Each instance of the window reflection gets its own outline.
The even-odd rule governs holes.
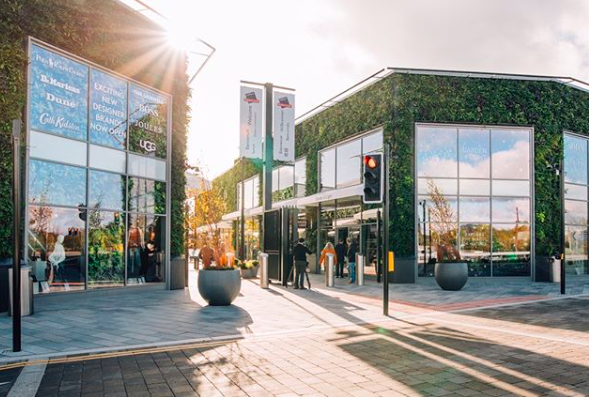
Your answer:
[[[373,134],[368,135],[362,139],[362,145],[363,154],[368,154],[380,151],[382,151],[383,145],[383,135],[382,130],[378,132]]]
[[[80,205],[84,206],[86,202],[86,170],[82,168],[30,159],[29,164],[29,198],[30,202],[36,204],[50,204],[76,206]]]
[[[528,130],[514,130],[496,129],[491,133],[492,154],[492,166],[493,178],[514,179],[529,179],[529,168],[530,134]]]
[[[331,149],[320,153],[320,178],[321,190],[330,190],[335,188],[335,149]]]
[[[166,207],[166,190],[165,183],[134,177],[128,177],[128,183],[129,197],[128,210],[138,212],[164,214]]]
[[[566,134],[564,136],[564,148],[565,154],[564,158],[565,180],[566,182],[570,182],[587,185],[588,181],[588,160],[587,139]]]
[[[459,129],[459,141],[460,177],[487,178],[490,176],[490,169],[489,130],[477,129]]]
[[[122,286],[124,283],[124,254],[125,232],[125,218],[124,214],[117,212],[112,212],[91,210],[89,220],[88,261],[88,286],[96,288]]]
[[[90,170],[90,176],[89,181],[90,185],[89,192],[89,208],[102,209],[125,210],[125,180],[126,180],[125,176],[106,172]]]
[[[466,179],[460,179],[460,195],[469,195],[486,196],[490,195],[490,180]]]
[[[457,160],[457,132],[455,128],[432,127],[425,127],[419,126],[417,132],[417,146],[418,176],[443,177],[456,178],[458,173]]]
[[[85,228],[86,210],[31,205],[29,209],[28,240],[28,258],[33,267],[33,274],[39,284],[39,292],[80,290],[85,288]]]
[[[587,262],[588,262],[587,247],[587,227],[575,226],[565,226],[565,249],[566,271],[571,274],[580,275],[589,273]]]
[[[469,271],[469,276],[478,277],[491,275],[490,256],[490,226],[487,224],[465,224],[460,226],[460,255],[462,260],[468,263]]]
[[[490,198],[464,198],[460,197],[459,218],[461,222],[490,222]]]
[[[148,282],[158,282],[163,281],[163,261],[165,249],[165,218],[160,216],[156,216],[141,214],[129,214],[128,233],[127,237],[128,241],[127,280],[128,284],[142,284]]]
[[[296,161],[295,164],[294,176],[295,190],[295,197],[304,197],[306,193],[306,157]]]
[[[493,222],[525,223],[530,223],[530,200],[527,198],[493,198],[492,204],[493,210],[492,209]]]
[[[362,164],[361,153],[361,142],[359,139],[341,145],[337,147],[337,164],[336,168],[337,178],[337,188],[349,186],[361,183],[361,168]]]
[[[588,213],[587,202],[581,201],[565,200],[565,224],[582,225],[587,225],[587,217]]]
[[[587,201],[588,197],[587,186],[583,185],[565,184],[565,197],[568,199],[574,199],[578,200]]]
[[[422,178],[418,178],[418,194],[430,194],[433,192],[437,192],[444,195],[458,195],[458,179],[444,179]]]
[[[530,271],[530,229],[529,225],[515,224],[493,224],[493,243],[492,247],[493,253],[493,274],[496,276],[511,276],[528,275]]]
[[[418,217],[419,222],[424,222],[424,203],[425,205],[425,222],[448,223],[457,222],[458,208],[457,198],[455,197],[429,195],[431,196],[419,196]]]

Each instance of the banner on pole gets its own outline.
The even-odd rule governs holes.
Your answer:
[[[262,159],[262,136],[263,138],[262,121],[263,107],[262,102],[263,90],[260,89],[242,86],[240,90],[240,157]]]
[[[295,156],[294,130],[295,128],[295,95],[275,92],[274,97],[274,117],[273,121],[274,127],[274,160],[289,162],[294,162]]]

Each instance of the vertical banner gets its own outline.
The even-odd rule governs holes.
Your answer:
[[[294,143],[295,111],[295,98],[293,94],[288,94],[275,92],[274,97],[274,117],[273,122],[274,126],[274,159],[278,161],[293,162],[295,158]]]
[[[259,89],[242,86],[240,90],[240,157],[262,159],[262,136],[263,138],[262,121],[263,107],[262,102],[263,90]]]
[[[127,83],[123,80],[101,71],[93,69],[90,70],[90,141],[120,149],[126,149],[127,123]]]

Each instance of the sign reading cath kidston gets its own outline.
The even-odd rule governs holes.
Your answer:
[[[263,134],[262,127],[262,110],[263,112],[262,100],[263,90],[259,89],[242,86],[240,92],[240,157],[262,159],[262,138]]]
[[[295,95],[276,92],[274,94],[274,118],[273,122],[274,126],[274,160],[289,162],[294,162],[295,157],[294,146],[295,109]]]

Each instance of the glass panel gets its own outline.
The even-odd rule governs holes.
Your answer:
[[[295,184],[295,197],[304,197],[306,193],[305,194],[306,188],[306,159],[304,158],[296,161],[295,164],[294,176]]]
[[[362,164],[361,153],[361,140],[355,140],[339,146],[337,148],[337,187],[345,187],[361,183]]]
[[[246,259],[257,260],[260,252],[259,248],[260,246],[260,221],[261,217],[256,216],[251,218],[246,219],[245,224],[245,237]]]
[[[458,168],[457,165],[457,135],[456,128],[431,127],[417,126],[417,160],[418,176],[443,177],[457,177]]]
[[[588,258],[587,253],[587,228],[578,226],[565,226],[565,253],[566,269],[567,273],[576,275],[587,274],[588,270],[587,262]]]
[[[418,178],[418,194],[436,194],[453,195],[457,195],[458,191],[458,179],[442,179],[422,178]]]
[[[133,175],[143,177],[166,181],[166,165],[165,161],[158,160],[130,154],[128,156],[128,172]]]
[[[39,204],[50,204],[76,206],[85,206],[86,202],[86,170],[81,168],[35,160],[31,159],[29,163],[29,202]]]
[[[125,81],[103,72],[95,69],[91,69],[90,74],[90,141],[121,149],[126,149],[127,105],[127,84]]]
[[[530,200],[526,198],[494,198],[492,201],[492,222],[511,223],[530,223]]]
[[[423,223],[424,211],[423,207],[425,203],[425,210],[426,222],[447,223],[454,223],[457,221],[458,207],[456,197],[436,196],[419,196],[418,207],[418,221]]]
[[[90,185],[89,190],[89,207],[95,209],[100,209],[125,210],[125,182],[126,178],[125,176],[104,172],[90,170],[90,176],[89,181]]]
[[[530,185],[529,181],[513,181],[493,180],[492,182],[493,196],[530,196]]]
[[[529,225],[513,224],[504,225],[494,224],[492,232],[493,268],[493,276],[528,276],[530,273],[530,229]]]
[[[91,210],[89,221],[89,231],[88,254],[89,261],[88,274],[88,285],[92,288],[96,288],[122,286],[124,283],[124,255],[125,233],[125,217],[123,213]]]
[[[129,285],[138,284],[142,284],[146,282],[158,282],[163,281],[164,270],[163,266],[165,247],[165,217],[140,214],[129,214],[128,239],[128,245],[127,280]]]
[[[335,187],[335,149],[331,149],[320,153],[320,159],[321,163],[320,170],[321,173],[320,178],[320,186],[322,191],[336,188]]]
[[[261,205],[260,200],[260,181],[259,176],[256,176],[253,180],[253,207],[257,207]]]
[[[131,151],[151,156],[156,156],[160,158],[166,158],[166,152],[167,144],[166,140],[167,132],[167,97],[154,91],[131,84],[129,86],[129,147]]]
[[[486,196],[490,195],[490,180],[462,179],[460,179],[460,195],[479,195]]]
[[[588,213],[587,202],[581,201],[565,200],[565,224],[586,225]]]
[[[490,222],[490,198],[465,198],[461,197],[459,204],[459,216],[460,222]]]
[[[321,203],[320,224],[321,227],[335,227],[335,204],[323,203],[322,205]]]
[[[87,166],[87,147],[86,143],[34,131],[30,131],[30,157],[65,163],[74,165],[83,166]]]
[[[479,129],[459,129],[459,156],[460,162],[459,167],[460,177],[488,178],[490,175],[490,165],[489,134],[489,130]]]
[[[587,186],[583,186],[570,184],[565,184],[565,197],[570,199],[574,199],[587,201],[588,197]]]
[[[47,292],[77,290],[85,289],[85,230],[86,210],[73,209],[30,205],[29,210],[29,222],[28,227],[29,239],[28,256],[33,265],[33,273],[40,283],[39,292]]]
[[[288,188],[293,186],[294,182],[294,167],[290,165],[286,165],[279,168],[279,182],[280,190]]]
[[[125,152],[94,145],[90,145],[90,167],[120,173],[126,173],[126,156]]]
[[[249,208],[253,208],[253,198],[254,194],[253,189],[253,179],[251,179],[245,181],[245,199],[244,204],[246,209]]]
[[[279,173],[278,169],[273,169],[272,172],[272,192],[275,192],[279,190],[280,189],[279,184]]]
[[[382,151],[383,143],[383,131],[378,132],[367,136],[362,139],[362,146],[363,154],[367,154],[379,151]]]
[[[493,178],[513,179],[529,179],[529,172],[530,164],[529,160],[530,146],[530,134],[529,130],[517,130],[495,129],[491,131],[492,149],[492,174]]]
[[[165,183],[133,177],[129,177],[128,182],[129,197],[128,206],[128,211],[145,212],[150,213],[165,214],[166,210],[166,188]]]
[[[469,271],[469,276],[478,277],[484,276],[487,277],[491,275],[490,256],[490,226],[487,224],[466,224],[460,226],[460,258],[468,263]]]
[[[582,184],[588,184],[587,163],[588,159],[587,140],[580,137],[564,134],[564,157],[565,181]]]

